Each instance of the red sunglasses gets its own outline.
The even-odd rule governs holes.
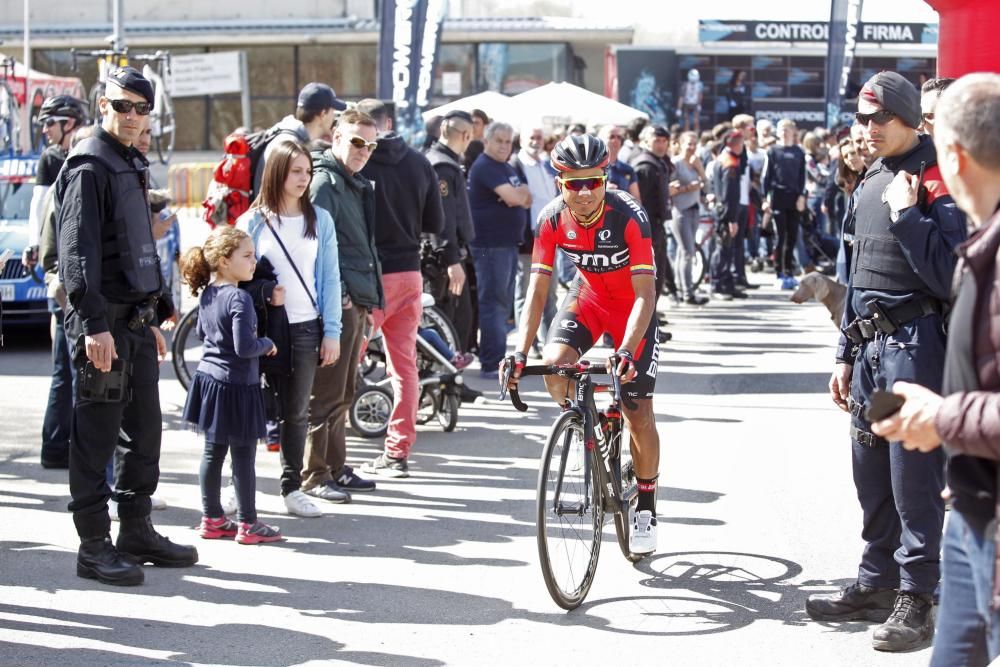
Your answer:
[[[577,178],[559,178],[558,181],[569,190],[576,192],[585,189],[593,191],[604,186],[607,180],[607,175],[602,176]]]

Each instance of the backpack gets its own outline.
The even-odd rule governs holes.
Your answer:
[[[240,216],[248,210],[259,189],[264,155],[269,144],[281,133],[292,135],[298,140],[298,135],[292,130],[274,126],[268,129],[249,134],[233,133],[226,137],[224,157],[213,171],[213,179],[208,188],[206,198],[203,202],[205,220],[212,228],[221,224],[233,225]]]

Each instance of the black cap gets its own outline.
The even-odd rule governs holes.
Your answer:
[[[444,120],[458,119],[472,124],[473,120],[472,115],[468,112],[461,110],[451,110],[444,115]]]
[[[864,85],[859,96],[871,102],[877,103],[883,108],[894,113],[905,123],[910,127],[915,129],[919,127],[922,121],[920,98],[920,93],[912,83],[896,72],[885,71],[872,76]]]
[[[654,136],[661,137],[665,137],[669,138],[671,136],[668,128],[662,125],[653,125],[653,132]]]
[[[107,81],[113,83],[123,89],[142,96],[148,103],[153,104],[155,96],[153,84],[147,79],[136,69],[130,66],[123,67],[114,67],[109,70],[107,76]]]
[[[389,113],[387,105],[382,100],[371,98],[365,98],[357,103],[357,110],[365,113],[376,119],[387,117]]]
[[[310,82],[303,87],[298,96],[297,106],[307,111],[320,112],[332,108],[339,111],[344,111],[347,107],[345,102],[337,98],[334,90],[329,86],[325,84],[317,82]]]

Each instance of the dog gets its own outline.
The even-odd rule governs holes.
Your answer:
[[[845,306],[847,287],[839,283],[833,279],[819,272],[811,272],[802,278],[796,291],[791,295],[790,300],[795,303],[801,304],[813,298],[826,307],[835,326],[840,327]]]

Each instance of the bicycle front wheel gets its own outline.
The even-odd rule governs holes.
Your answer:
[[[692,258],[692,289],[697,289],[702,283],[706,276],[709,264],[702,247],[696,246],[695,252]]]
[[[183,316],[174,331],[171,347],[172,364],[177,378],[184,389],[188,389],[194,372],[202,356],[202,343],[194,333],[196,327],[199,308],[195,307]]]
[[[595,453],[587,449],[583,424],[575,412],[563,412],[555,423],[542,455],[537,492],[537,541],[542,572],[547,589],[557,605],[569,611],[577,607],[584,601],[594,579],[599,556],[604,514],[599,488]]]

